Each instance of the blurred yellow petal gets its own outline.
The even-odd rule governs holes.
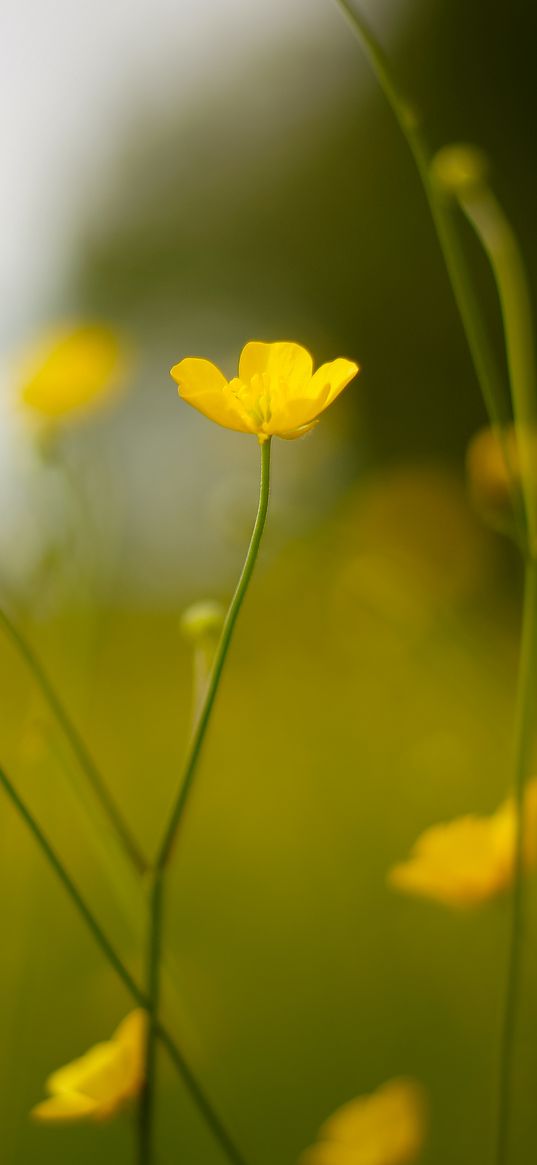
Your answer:
[[[342,358],[324,365],[313,375],[312,357],[306,349],[292,342],[267,343],[254,341],[245,345],[239,361],[239,375],[228,383],[216,367],[205,360],[191,359],[183,360],[172,369],[172,376],[180,385],[180,395],[210,418],[227,427],[255,433],[262,443],[273,435],[295,440],[311,429],[321,413],[359,371],[358,365]]]
[[[469,815],[430,827],[415,842],[408,860],[393,867],[388,873],[388,882],[393,888],[406,893],[432,899],[453,907],[467,907],[479,904],[496,896],[510,887],[513,875],[516,820],[513,800],[511,798],[500,805],[496,812],[488,816]],[[537,783],[535,779],[528,783],[526,794],[526,811],[525,860],[527,866],[534,865],[537,857]]]
[[[35,1106],[31,1111],[31,1116],[36,1120],[43,1122],[61,1123],[76,1122],[93,1118],[99,1107],[98,1102],[86,1096],[72,1092],[53,1096]]]
[[[210,361],[200,358],[185,358],[171,369],[171,376],[177,383],[180,396],[208,418],[225,427],[242,432],[254,432],[254,427],[219,369]]]
[[[121,1089],[124,1076],[124,1055],[122,1049],[113,1040],[96,1045],[81,1057],[53,1073],[47,1081],[47,1090],[54,1094],[60,1094],[78,1092],[98,1101],[116,1094]]]
[[[532,778],[526,783],[525,798],[525,807],[524,811],[525,823],[524,856],[527,868],[532,870],[537,864],[537,778]],[[514,806],[511,799],[507,804],[514,815]]]
[[[339,1109],[321,1128],[317,1143],[302,1156],[299,1165],[409,1165],[417,1159],[424,1141],[426,1121],[424,1093],[420,1085],[412,1079],[401,1078],[389,1081],[372,1094],[359,1097]]]
[[[323,1141],[313,1146],[302,1154],[299,1160],[299,1165],[357,1165],[357,1158],[355,1149],[333,1142]]]
[[[306,386],[311,379],[313,370],[313,359],[308,350],[294,342],[279,342],[269,343],[253,341],[246,344],[242,351],[239,362],[239,379],[245,384],[250,383],[254,377],[266,374],[271,380],[285,382],[291,391],[296,391]]]
[[[510,852],[487,821],[469,816],[451,823],[432,827],[423,833],[414,846],[409,860],[396,866],[390,871],[389,880],[392,887],[405,892],[435,899],[449,905],[462,906],[477,904],[492,897],[507,886],[510,876]]]
[[[124,1085],[132,1094],[136,1094],[140,1089],[144,1079],[145,1051],[147,1032],[147,1014],[143,1009],[139,1008],[132,1011],[119,1025],[112,1038],[113,1043],[120,1047],[126,1060],[124,1081]]]
[[[110,1040],[97,1044],[82,1056],[56,1071],[47,1080],[46,1087],[51,1096],[32,1110],[32,1114],[37,1120],[58,1121],[88,1119],[99,1121],[107,1119],[120,1110],[128,1100],[139,1093],[143,1085],[147,1017],[143,1010],[137,1008],[123,1020]]]
[[[99,324],[84,324],[73,328],[62,328],[47,334],[25,353],[20,371],[20,396],[26,406],[47,419],[54,420],[95,404],[113,393],[124,378],[128,367],[126,347],[117,334],[109,327]]]

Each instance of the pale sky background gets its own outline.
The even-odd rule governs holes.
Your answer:
[[[32,557],[36,526],[42,528],[35,497],[27,499],[20,483],[32,472],[33,452],[12,408],[13,376],[8,367],[11,356],[40,328],[47,325],[55,304],[65,304],[72,264],[76,261],[80,223],[106,203],[107,183],[112,182],[125,137],[132,132],[132,109],[146,110],[153,125],[172,108],[186,113],[209,93],[228,92],[231,80],[239,84],[245,61],[251,77],[252,61],[278,60],[279,45],[287,55],[295,44],[303,67],[312,44],[312,85],[304,92],[299,82],[291,95],[274,91],[266,116],[273,119],[275,133],[293,119],[316,117],[312,93],[323,107],[339,89],[339,69],[334,76],[334,60],[346,60],[353,75],[363,76],[365,94],[375,85],[370,68],[335,0],[90,0],[3,0],[0,15],[0,106],[3,120],[0,207],[2,238],[0,273],[0,547],[3,560],[20,558],[23,575],[26,540]],[[388,44],[398,22],[415,6],[408,0],[360,0],[363,10]],[[47,520],[54,510],[54,499],[38,497]],[[130,488],[146,488],[137,465]],[[148,510],[146,537],[150,537],[155,522]],[[321,70],[325,46],[330,69]]]
[[[348,27],[334,0],[120,0],[94,0],[78,3],[67,0],[2,0],[0,98],[4,121],[0,205],[2,236],[0,344],[8,346],[40,316],[41,297],[62,279],[81,197],[87,203],[100,184],[124,130],[133,98],[146,100],[152,109],[194,101],[197,95],[240,71],[242,59],[313,35],[315,30],[335,43],[349,39]],[[362,6],[378,28],[404,8],[404,0],[362,0]],[[356,68],[368,73],[360,48],[356,44]]]

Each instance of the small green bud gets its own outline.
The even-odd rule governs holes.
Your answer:
[[[219,602],[212,600],[201,600],[190,605],[182,614],[180,621],[180,629],[185,638],[192,642],[208,637],[214,637],[220,633],[225,617],[225,609]]]
[[[433,179],[446,193],[458,197],[462,197],[483,187],[487,183],[489,172],[489,164],[486,154],[480,149],[472,145],[462,144],[456,144],[441,148],[433,159],[431,169]]]

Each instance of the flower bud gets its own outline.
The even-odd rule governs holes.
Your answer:
[[[189,641],[194,643],[208,637],[215,637],[220,633],[225,617],[225,609],[219,602],[212,600],[201,600],[190,605],[181,615],[180,628],[183,635]]]
[[[480,149],[472,145],[464,144],[448,145],[439,150],[433,159],[431,170],[433,179],[444,192],[455,197],[463,197],[474,192],[482,187],[487,182],[489,171],[489,164],[486,154]]]
[[[478,431],[469,444],[466,456],[466,469],[469,494],[474,507],[484,521],[492,528],[512,537],[515,531],[515,505],[522,505],[522,488],[519,446],[515,430],[512,425],[505,429],[502,442],[499,434],[492,428],[486,427]],[[537,434],[531,437],[532,447],[537,453]]]

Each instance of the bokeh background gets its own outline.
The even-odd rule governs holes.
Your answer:
[[[257,572],[237,633],[170,883],[166,1015],[251,1165],[292,1165],[328,1115],[345,1100],[397,1074],[416,1075],[428,1090],[431,1116],[424,1163],[489,1162],[494,1125],[498,1035],[508,906],[500,900],[463,915],[388,892],[384,876],[428,824],[463,813],[492,811],[508,789],[519,620],[520,570],[516,552],[471,506],[465,475],[466,446],[486,418],[422,190],[403,141],[360,47],[334,0],[155,0],[151,3],[5,0],[2,77],[7,130],[2,194],[0,504],[1,598],[37,647],[147,853],[154,847],[180,771],[191,707],[191,651],[180,632],[180,613],[195,598],[228,599],[239,571],[257,500],[257,443],[214,426],[179,402],[167,369],[185,354],[208,355],[230,373],[245,340],[292,338],[309,346],[319,361],[343,354],[361,362],[363,373],[313,434],[298,443],[275,442],[270,522]],[[107,1127],[45,1129],[27,1120],[48,1073],[111,1031],[131,1004],[7,802],[0,803],[0,1143],[4,1165],[131,1162],[135,1144],[128,1116]],[[536,11],[530,1],[361,0],[424,117],[432,143],[474,140],[490,153],[495,185],[521,239],[532,283],[537,271],[534,135]],[[139,967],[144,892],[127,872],[70,751],[8,641],[0,639],[0,756],[134,970]],[[46,457],[17,401],[16,355],[44,326],[75,319],[101,319],[122,332],[134,351],[130,383],[114,406],[63,428],[54,457]],[[217,1165],[223,1159],[163,1056],[159,1092],[159,1161]],[[537,935],[530,916],[516,1133],[519,1165],[534,1160],[537,1026]],[[465,239],[501,363],[503,356],[494,292],[483,260],[469,237]]]

